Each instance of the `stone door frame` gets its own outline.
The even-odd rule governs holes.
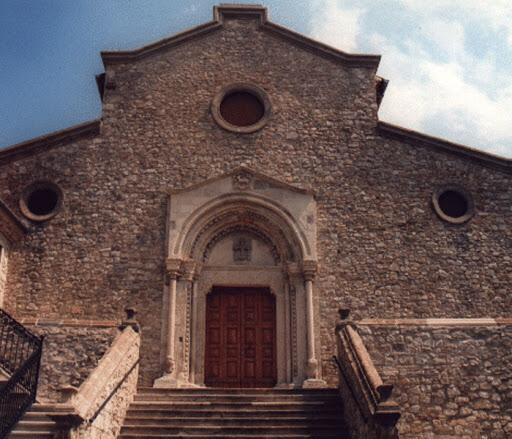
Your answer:
[[[314,280],[317,269],[316,254],[316,204],[311,193],[290,186],[240,167],[232,173],[170,195],[167,231],[168,250],[162,312],[161,360],[163,375],[154,382],[156,387],[191,387],[204,385],[204,357],[206,296],[214,285],[237,286],[267,286],[276,297],[278,372],[277,387],[317,387],[326,384],[321,380],[319,359],[318,324],[315,320]],[[256,234],[273,248],[277,264],[271,267],[216,267],[205,265],[213,243],[235,230]]]

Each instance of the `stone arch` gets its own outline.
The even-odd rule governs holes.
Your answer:
[[[260,196],[235,194],[218,197],[198,208],[185,220],[172,252],[180,258],[200,261],[202,254],[212,239],[228,227],[243,226],[257,231],[273,243],[283,261],[304,261],[311,253],[310,246],[299,225],[287,210],[273,201]]]
[[[205,312],[207,295],[213,286],[249,288],[268,288],[276,299],[277,369],[277,386],[298,387],[319,384],[318,346],[314,318],[313,282],[317,267],[317,221],[316,202],[312,193],[278,181],[244,168],[183,190],[171,192],[168,205],[166,274],[163,290],[161,355],[163,375],[155,382],[155,386],[172,387],[204,385]],[[224,239],[239,233],[256,238],[258,242],[249,245],[258,251],[242,263],[235,259],[235,246],[230,248]],[[210,251],[214,258],[208,259]]]

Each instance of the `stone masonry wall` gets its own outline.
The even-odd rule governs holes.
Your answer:
[[[164,270],[167,191],[196,184],[244,165],[291,184],[313,189],[318,205],[318,246],[320,269],[315,285],[324,372],[332,382],[336,378],[330,360],[335,350],[333,331],[338,307],[351,307],[354,317],[424,317],[505,316],[512,307],[508,286],[512,278],[512,214],[510,207],[512,188],[510,175],[484,167],[470,160],[384,138],[376,134],[377,113],[373,71],[365,68],[348,68],[262,31],[255,20],[227,20],[223,29],[136,62],[108,68],[115,73],[116,88],[105,93],[102,134],[4,165],[0,173],[0,193],[11,209],[16,210],[22,189],[33,180],[51,180],[61,186],[65,197],[62,211],[50,221],[36,225],[10,259],[7,300],[17,316],[63,316],[71,318],[114,318],[127,304],[138,308],[142,329],[141,384],[148,385],[160,374],[159,345]],[[239,135],[222,130],[211,118],[209,106],[218,89],[233,82],[255,83],[267,91],[272,103],[272,117],[265,128],[253,134]],[[430,208],[431,193],[443,183],[459,183],[474,195],[477,214],[469,223],[455,227],[441,221]]]
[[[359,325],[358,329],[383,380],[395,384],[394,397],[401,407],[402,415],[398,425],[401,439],[434,439],[450,438],[473,439],[504,439],[512,437],[512,326],[449,327],[407,326],[369,326]]]
[[[78,327],[48,326],[28,327],[39,335],[44,335],[43,349],[37,397],[38,401],[60,401],[59,387],[70,385],[77,387],[86,379],[110,346],[117,332],[117,328],[96,328],[88,326]]]
[[[77,394],[72,397],[71,402],[75,409],[86,422],[71,430],[69,435],[69,439],[114,439],[118,437],[129,406],[137,390],[137,385],[139,370],[138,364],[140,343],[140,335],[127,326],[116,338],[97,367],[80,388]]]

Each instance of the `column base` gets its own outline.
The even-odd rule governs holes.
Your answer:
[[[178,380],[170,374],[165,374],[161,377],[154,380],[153,387],[156,388],[178,388]]]
[[[156,379],[153,384],[153,388],[168,388],[172,389],[183,388],[203,388],[206,386],[192,383],[182,379],[173,377],[172,374],[166,374],[161,377]]]
[[[310,378],[311,379],[306,379],[303,383],[302,388],[305,389],[318,389],[325,388],[327,387],[327,383],[323,380],[322,379],[318,379]]]
[[[296,386],[292,383],[279,383],[274,386],[274,389],[294,389]]]

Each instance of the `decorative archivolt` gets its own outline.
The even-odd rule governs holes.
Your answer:
[[[209,202],[194,211],[184,223],[178,236],[173,249],[174,254],[184,259],[203,260],[211,247],[213,242],[226,235],[226,230],[245,229],[259,235],[264,241],[272,244],[272,248],[281,261],[303,261],[310,252],[308,243],[299,226],[295,221],[291,214],[271,200],[254,195],[224,195]]]

